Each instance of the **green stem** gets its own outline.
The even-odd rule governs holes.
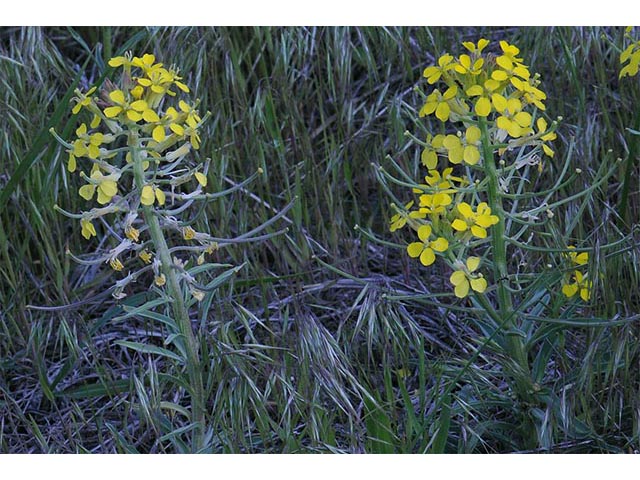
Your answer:
[[[499,177],[495,162],[493,151],[493,146],[490,141],[486,119],[480,118],[478,124],[481,131],[481,137],[485,172],[488,179],[488,202],[492,212],[499,218],[499,222],[492,227],[492,239],[494,274],[494,278],[497,283],[499,309],[498,313],[504,321],[504,330],[509,331],[514,330],[516,326],[514,321],[512,297],[506,284],[509,280],[507,261],[505,230],[505,213],[500,192]],[[512,334],[507,336],[506,343],[509,353],[525,374],[530,370],[526,352],[521,337]]]
[[[173,263],[168,246],[158,219],[152,206],[141,206],[157,256],[160,260],[162,273],[166,276],[166,288],[170,297],[173,313],[181,335],[186,339],[186,366],[191,388],[191,420],[195,424],[193,450],[197,451],[202,448],[204,435],[204,394],[203,381],[201,373],[198,344],[193,331],[189,315],[180,286],[176,270],[172,267]],[[141,159],[139,155],[140,145],[138,132],[131,132],[129,136],[129,146],[131,150],[134,167],[134,178],[137,189],[141,191],[145,184],[145,175]]]

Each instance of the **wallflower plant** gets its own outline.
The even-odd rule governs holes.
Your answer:
[[[177,352],[133,342],[115,342],[123,347],[180,360],[187,373],[182,385],[187,385],[191,400],[189,419],[193,427],[193,447],[195,452],[202,448],[206,431],[205,414],[206,409],[198,339],[191,326],[190,308],[210,298],[216,288],[242,267],[233,267],[213,276],[207,284],[197,280],[230,265],[207,262],[214,252],[228,245],[266,239],[286,231],[257,235],[287,212],[291,204],[266,223],[233,239],[218,238],[194,228],[195,219],[189,217],[195,206],[242,189],[261,174],[261,170],[226,191],[206,193],[211,161],[196,162],[194,154],[200,148],[202,127],[211,114],[207,112],[202,118],[198,111],[199,101],[189,99],[190,90],[177,69],[160,64],[152,53],[137,57],[128,53],[111,59],[108,65],[116,70],[117,77],[85,92],[77,90],[71,113],[85,119],[76,130],[74,139],[64,140],[52,129],[52,133],[68,154],[67,169],[81,184],[77,192],[87,203],[87,209],[80,213],[70,213],[57,206],[58,211],[80,221],[81,234],[88,248],[94,238],[100,239],[100,248],[92,254],[67,254],[83,265],[108,265],[117,278],[110,292],[119,301],[136,287],[157,292],[159,298],[136,308],[136,313],[160,320],[170,329],[164,347],[173,345]],[[174,406],[175,411],[184,411],[182,406]]]
[[[380,182],[395,200],[390,184],[408,188],[414,197],[407,203],[394,200],[390,231],[410,230],[413,238],[405,249],[409,257],[419,259],[422,268],[447,270],[453,297],[472,304],[482,330],[491,333],[485,342],[495,342],[512,362],[512,387],[516,396],[529,405],[535,404],[536,381],[541,377],[539,372],[532,373],[529,358],[535,342],[531,325],[534,313],[546,309],[560,312],[568,302],[590,303],[594,287],[593,275],[590,271],[588,247],[567,247],[572,241],[569,228],[564,235],[557,235],[554,210],[567,203],[588,195],[612,175],[617,165],[604,167],[590,188],[567,198],[557,198],[560,191],[582,172],[570,169],[570,156],[558,164],[553,144],[557,137],[558,120],[547,121],[546,94],[539,74],[532,72],[518,48],[504,40],[494,43],[482,38],[477,43],[463,42],[465,52],[457,56],[446,52],[424,71],[428,92],[415,88],[424,100],[415,123],[426,120],[431,127],[422,138],[405,131],[406,136],[422,147],[420,166],[426,170],[425,184],[418,184],[390,157],[386,157],[398,176],[381,167],[377,169]],[[553,188],[543,191],[527,191],[535,176],[544,174],[546,164],[554,177]],[[532,257],[544,254],[544,271],[522,271],[520,265],[529,265],[529,261],[513,262],[514,258],[531,259],[531,265],[542,262]]]

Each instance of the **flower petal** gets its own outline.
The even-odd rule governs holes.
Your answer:
[[[422,242],[426,242],[429,238],[432,232],[432,227],[429,225],[424,225],[420,226],[417,232],[419,238]]]
[[[464,298],[468,295],[469,289],[469,283],[465,277],[464,281],[457,285],[456,286],[454,290],[455,295],[459,298]]]
[[[479,293],[484,293],[487,287],[487,282],[485,278],[481,277],[480,278],[470,279],[470,285],[473,290]]]
[[[120,90],[113,90],[109,95],[109,97],[114,103],[119,104],[124,104],[125,102],[125,97],[124,93]]]
[[[155,200],[155,197],[152,186],[148,185],[146,185],[142,188],[141,197],[141,203],[146,206],[154,205],[153,204]]]
[[[468,257],[466,261],[466,265],[468,269],[470,272],[474,272],[479,266],[481,261],[481,257],[472,256]]]
[[[460,270],[456,270],[451,274],[450,278],[450,282],[455,286],[456,286],[466,281],[466,276],[464,272]]]
[[[410,243],[407,247],[407,251],[408,255],[412,258],[416,258],[420,256],[425,245],[421,242],[412,242],[414,243]]]

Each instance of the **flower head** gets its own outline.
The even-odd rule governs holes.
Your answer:
[[[474,212],[472,207],[467,202],[462,202],[456,207],[462,218],[455,219],[451,224],[452,228],[459,232],[463,232],[470,231],[472,235],[478,238],[487,238],[487,228],[498,223],[499,219],[496,215],[491,215],[491,209],[486,202],[481,202],[477,207],[476,212]]]
[[[593,283],[588,277],[577,270],[573,272],[570,280],[574,280],[563,284],[562,292],[567,298],[571,298],[578,293],[581,299],[586,302],[590,300]]]
[[[461,264],[457,264],[458,269],[451,274],[450,281],[454,287],[454,293],[458,298],[462,298],[466,297],[471,289],[479,293],[484,293],[487,287],[487,280],[479,273],[475,273],[481,262],[481,258],[473,256],[467,258],[466,265]]]
[[[435,252],[443,252],[447,250],[449,246],[448,242],[444,237],[439,237],[434,240],[430,240],[432,232],[432,227],[429,225],[422,225],[417,232],[420,242],[414,242],[408,245],[407,250],[408,253],[411,258],[420,258],[420,262],[425,266],[428,266],[434,263],[435,259]]]

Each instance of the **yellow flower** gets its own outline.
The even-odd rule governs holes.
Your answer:
[[[547,109],[546,108],[543,102],[547,97],[544,92],[535,86],[540,82],[534,79],[522,80],[516,77],[512,77],[511,82],[516,89],[521,92],[522,96],[526,103],[535,105],[539,109],[543,111]]]
[[[420,262],[425,266],[428,266],[434,263],[435,259],[435,255],[434,251],[443,252],[447,250],[449,245],[447,240],[441,236],[430,242],[430,238],[432,231],[432,227],[429,225],[422,225],[417,232],[420,242],[414,242],[408,245],[407,249],[408,255],[412,258],[420,258]]]
[[[572,251],[568,253],[569,259],[575,264],[581,266],[587,264],[589,259],[589,255],[588,252],[579,252]],[[575,250],[576,246],[568,246],[568,250]]]
[[[115,257],[111,259],[110,258],[109,263],[112,269],[116,271],[122,271],[124,267],[124,266],[120,260],[116,257]]]
[[[150,253],[146,248],[138,253],[139,258],[146,264],[150,264],[151,263],[152,253]]]
[[[97,236],[96,230],[94,226],[91,221],[85,219],[81,219],[81,229],[82,229],[81,233],[84,238],[88,240],[93,236]]]
[[[474,110],[476,114],[482,117],[486,117],[492,112],[492,98],[501,88],[501,83],[491,78],[485,81],[483,85],[474,85],[467,89],[466,94],[470,97],[479,97],[474,104]]]
[[[465,232],[469,230],[473,236],[483,239],[487,237],[487,228],[498,223],[500,219],[495,215],[491,215],[491,209],[486,202],[480,202],[475,213],[472,208],[467,202],[462,202],[456,206],[458,211],[462,216],[462,219],[458,218],[453,221],[451,225],[454,230],[461,232]]]
[[[160,273],[162,274],[155,276],[154,281],[156,285],[161,287],[162,286],[166,284],[166,277],[164,273]]]
[[[404,212],[399,212],[395,214],[390,218],[390,231],[393,232],[402,228],[406,225],[409,215]],[[404,208],[408,211],[415,203],[411,201],[406,204]]]
[[[163,95],[169,91],[173,79],[167,70],[163,68],[156,68],[148,72],[147,78],[142,77],[137,79],[137,82],[141,85],[150,89],[153,93]]]
[[[155,64],[155,55],[151,54],[145,54],[141,57],[134,57],[131,63],[134,66],[142,69],[147,76],[152,70],[162,67],[162,63]]]
[[[78,114],[83,107],[88,107],[92,102],[91,95],[96,91],[96,87],[94,86],[83,95],[79,90],[75,90],[78,95],[76,104],[72,110],[72,114]]]
[[[463,42],[462,44],[467,50],[473,54],[479,55],[486,46],[490,43],[489,40],[485,39],[481,39],[477,42],[477,46],[472,42],[466,41],[468,42]]]
[[[455,71],[461,74],[479,75],[482,71],[482,67],[484,64],[484,58],[478,58],[472,62],[471,56],[464,54],[460,55],[457,65],[455,63]]]
[[[526,66],[516,63],[507,55],[496,57],[496,63],[500,68],[493,71],[491,77],[493,80],[503,82],[509,79],[513,85],[515,83],[511,80],[519,77],[519,78],[527,81],[530,77],[530,73]]]
[[[633,76],[637,75],[639,69],[640,63],[640,42],[634,42],[629,45],[620,55],[620,64],[629,63],[620,70],[619,77],[620,78],[627,76]]]
[[[452,203],[452,198],[451,194],[456,193],[456,189],[450,181],[463,181],[458,177],[451,176],[452,168],[448,168],[443,171],[442,177],[437,170],[431,170],[424,180],[428,183],[422,187],[429,188],[430,192],[421,194],[419,198],[420,213],[425,214],[439,214],[445,212],[445,208]],[[419,192],[421,190],[415,189]]]
[[[186,240],[191,240],[196,237],[196,232],[192,227],[188,226],[184,227],[183,226],[182,232],[183,238]]]
[[[503,40],[499,42],[500,46],[503,51],[503,56],[507,58],[511,61],[516,64],[520,64],[524,59],[517,57],[520,51],[515,45],[511,45]]]
[[[200,121],[201,123],[201,118],[198,114],[194,107],[191,106],[181,99],[179,102],[179,106],[182,112],[186,113],[186,124],[195,129]]]
[[[429,134],[426,140],[427,146],[423,150],[421,156],[421,160],[423,165],[427,167],[428,170],[432,170],[436,168],[438,160],[437,150],[443,148],[443,143],[445,136],[441,134],[439,134],[433,137]]]
[[[485,292],[487,285],[487,281],[483,278],[482,274],[473,274],[479,267],[481,260],[479,257],[469,257],[466,261],[466,266],[462,265],[458,265],[459,269],[453,272],[450,277],[450,281],[454,286],[454,293],[459,298],[464,298],[468,295],[470,288],[479,293]]]
[[[557,134],[553,131],[548,131],[548,126],[546,120],[541,117],[537,120],[536,124],[539,136],[542,141],[542,148],[545,154],[550,157],[553,158],[555,154],[554,150],[549,147],[545,142],[552,141],[557,138]]]
[[[574,280],[572,283],[565,283],[562,288],[562,292],[567,298],[571,298],[578,292],[582,300],[586,302],[590,300],[593,282],[580,272],[576,270],[574,271],[572,276]]]
[[[94,170],[90,177],[93,182],[83,186],[79,189],[79,193],[84,199],[88,201],[92,199],[96,189],[98,193],[97,202],[103,205],[111,201],[112,197],[117,194],[117,177],[111,175],[105,176],[98,170]]]
[[[437,118],[444,122],[448,120],[451,110],[449,103],[449,101],[455,98],[457,94],[457,86],[453,85],[446,90],[443,95],[437,88],[427,97],[425,104],[419,112],[419,116],[421,117],[435,113]]]
[[[513,138],[518,138],[531,132],[532,117],[530,113],[522,111],[522,102],[515,98],[506,99],[500,95],[495,95],[497,102],[495,103],[496,109],[501,115],[496,120],[496,124],[500,129],[505,130]]]
[[[438,66],[430,66],[424,69],[423,75],[427,80],[428,84],[433,84],[437,82],[441,77],[445,73],[450,70],[454,67],[453,63],[453,56],[446,54],[439,57],[438,62]]]
[[[464,160],[466,164],[473,165],[477,164],[480,159],[480,151],[478,147],[480,145],[481,131],[477,126],[471,126],[466,129],[464,142],[457,135],[447,135],[444,140],[443,144],[448,151],[448,158],[451,163],[455,164],[459,164]]]
[[[76,134],[78,138],[74,143],[72,152],[75,157],[80,157],[87,156],[92,159],[97,159],[100,154],[99,147],[104,141],[104,135],[99,132],[89,135],[87,133],[87,129],[86,124],[82,123],[76,130]]]
[[[124,113],[129,120],[133,122],[137,122],[143,119],[147,122],[156,122],[160,120],[156,112],[150,108],[145,100],[136,100],[130,103],[127,100],[123,91],[119,90],[114,90],[108,96],[115,105],[104,109],[104,113],[107,118],[113,118],[123,113]]]

